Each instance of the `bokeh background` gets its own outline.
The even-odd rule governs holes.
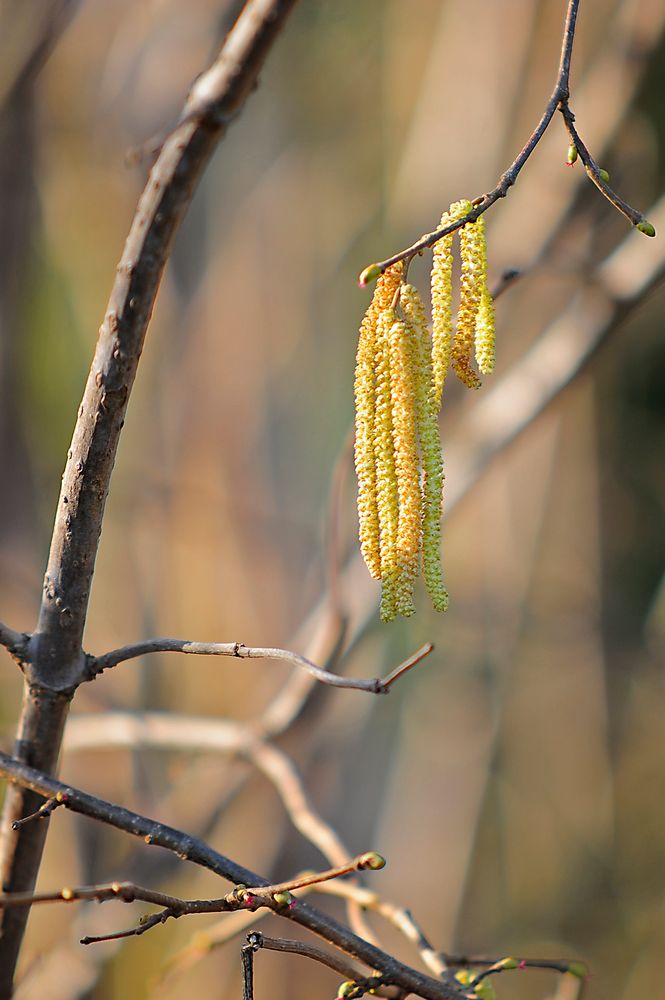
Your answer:
[[[432,941],[443,950],[585,959],[593,971],[587,997],[631,1000],[662,995],[665,945],[665,723],[663,545],[663,290],[657,286],[597,340],[597,350],[546,406],[538,372],[528,383],[535,402],[509,443],[486,446],[497,426],[482,410],[488,392],[509,426],[521,403],[508,384],[529,349],[563,315],[562,338],[576,297],[599,279],[592,269],[630,236],[628,224],[566,160],[567,136],[556,118],[511,194],[488,214],[491,281],[512,267],[524,273],[498,300],[498,370],[478,394],[450,384],[441,417],[450,504],[443,526],[445,572],[452,603],[444,618],[428,611],[424,593],[414,619],[385,627],[378,622],[378,594],[358,566],[349,443],[356,330],[369,296],[356,287],[357,272],[434,227],[448,202],[491,189],[535,126],[555,82],[564,0],[302,0],[271,54],[258,90],[219,148],[183,225],[157,303],[119,451],[94,583],[85,647],[95,654],[153,634],[294,648],[347,673],[367,677],[385,673],[427,640],[436,651],[386,697],[302,687],[299,711],[281,715],[275,739],[299,770],[313,805],[353,853],[376,848],[390,864],[365,882],[414,913]],[[4,3],[0,17],[0,617],[17,630],[34,628],[60,475],[98,328],[149,161],[127,167],[124,155],[173,124],[192,80],[213,57],[238,5],[222,0]],[[236,754],[196,747],[197,718],[257,722],[281,694],[297,692],[286,664],[160,655],[124,664],[78,692],[61,772],[66,781],[204,837],[234,859],[277,880],[326,860],[291,824],[270,782]],[[572,69],[572,103],[582,135],[620,193],[646,215],[665,187],[665,4],[660,0],[588,0],[582,5]],[[21,997],[162,998],[240,995],[239,939],[168,970],[175,957],[216,919],[188,918],[129,942],[83,949],[78,937],[131,926],[141,907],[44,907],[32,914],[23,957]],[[76,817],[59,814],[52,820],[40,888],[124,878],[189,896],[221,894],[220,885],[208,874]],[[311,963],[265,953],[257,956],[256,1000],[334,996],[339,977]],[[175,712],[190,717],[192,746],[120,746],[122,713]],[[514,1000],[574,995],[550,973],[504,975],[497,992]],[[3,748],[11,745],[22,679],[1,650],[0,715]],[[633,237],[614,276],[663,271],[662,241]],[[370,917],[383,946],[417,965],[419,955],[395,930]],[[555,339],[542,382],[559,362]],[[275,920],[265,929],[293,936]],[[426,260],[415,274],[426,289]]]

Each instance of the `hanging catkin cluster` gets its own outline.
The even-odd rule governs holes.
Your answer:
[[[358,483],[359,531],[362,555],[373,578],[382,580],[381,618],[385,621],[414,613],[413,591],[420,569],[435,610],[445,611],[449,597],[443,583],[440,556],[440,528],[444,477],[438,419],[446,373],[450,365],[466,386],[477,388],[481,383],[470,362],[473,349],[480,372],[489,373],[494,365],[494,320],[492,300],[488,290],[484,221],[482,217],[460,229],[460,300],[454,337],[453,333],[452,300],[453,236],[444,237],[435,245],[432,272],[432,336],[428,329],[426,311],[417,288],[404,282],[404,263],[394,264],[378,277],[374,295],[360,327],[355,378],[356,431],[355,460]],[[441,229],[466,215],[472,208],[469,201],[454,203],[441,219]]]

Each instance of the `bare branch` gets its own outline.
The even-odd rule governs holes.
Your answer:
[[[50,548],[38,624],[24,664],[27,681],[16,743],[21,758],[47,773],[54,773],[72,693],[86,674],[82,640],[107,494],[126,410],[154,303],[173,240],[201,175],[216,146],[256,85],[258,74],[296,0],[247,0],[215,63],[196,82],[181,114],[186,121],[170,135],[151,171],[128,236],[98,340],[66,462]],[[0,881],[11,891],[33,890],[46,836],[46,824],[31,824],[15,832],[10,825],[38,808],[40,800],[12,786],[4,803],[0,857]],[[28,910],[20,909],[4,915],[0,936],[0,995],[9,995]]]
[[[254,952],[261,949],[294,954],[311,959],[325,965],[356,983],[360,989],[371,990],[373,995],[394,998],[403,996],[403,991],[396,987],[387,986],[384,977],[375,976],[368,979],[360,976],[357,970],[350,963],[340,956],[300,941],[269,937],[259,932],[254,932],[247,935],[247,944],[246,948]]]
[[[525,145],[512,163],[500,177],[494,189],[471,200],[472,209],[460,219],[436,230],[422,235],[415,243],[382,261],[374,263],[365,268],[359,277],[359,287],[364,287],[395,263],[403,260],[408,261],[418,254],[431,247],[441,239],[480,217],[498,200],[505,197],[516,181],[519,174],[545,133],[557,110],[561,111],[572,138],[577,135],[573,126],[574,116],[568,107],[570,67],[579,5],[579,0],[568,0],[561,50],[559,69],[554,89],[539,122]],[[645,217],[622,200],[603,182],[598,169],[581,141],[574,140],[590,177],[608,199],[633,225],[638,226],[646,222]],[[640,230],[647,235],[655,235],[650,229]]]
[[[56,808],[65,804],[67,798],[60,794],[48,799],[38,810],[16,821],[12,825],[12,829],[17,830],[27,824],[36,820],[48,818]]]
[[[435,649],[431,643],[424,646],[393,671],[385,678],[360,679],[348,678],[325,670],[298,653],[278,648],[248,647],[241,643],[207,643],[165,638],[157,638],[122,647],[99,657],[90,657],[88,663],[88,680],[92,680],[106,669],[131,659],[155,652],[178,652],[188,654],[226,656],[241,658],[262,658],[286,661],[304,669],[320,682],[336,687],[361,690],[376,694],[386,694],[395,680]]]
[[[640,231],[650,236],[655,236],[655,228],[651,227],[644,215],[625,202],[608,184],[601,169],[592,157],[574,125],[575,117],[567,102],[562,102],[560,109],[567,130],[571,140],[577,151],[589,177],[606,199],[633,225],[639,227],[647,226]]]
[[[149,845],[158,845],[174,852],[182,859],[198,864],[239,885],[265,889],[269,882],[215,851],[200,839],[64,784],[5,754],[0,752],[0,773],[43,796],[52,797],[60,793],[67,796],[66,809],[82,814],[141,838]],[[277,906],[279,915],[309,929],[336,947],[360,960],[371,968],[377,970],[391,982],[427,1000],[459,1000],[460,991],[446,982],[438,981],[402,963],[373,945],[358,937],[337,921],[300,901],[294,906]]]
[[[561,102],[567,100],[569,88],[569,74],[575,31],[579,0],[568,0],[563,36],[559,69],[555,87],[539,122],[527,142],[508,169],[502,174],[493,190],[472,200],[472,210],[457,221],[420,237],[414,244],[386,259],[371,265],[363,271],[359,278],[361,288],[398,261],[409,259],[426,249],[431,247],[442,238],[469,223],[474,221],[500,199],[506,196],[509,190],[514,184],[521,170],[544,134]]]

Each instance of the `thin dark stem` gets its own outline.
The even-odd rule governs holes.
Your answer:
[[[0,752],[0,773],[43,797],[66,796],[66,808],[141,838],[147,844],[160,846],[176,853],[180,858],[205,867],[236,885],[266,887],[270,883],[265,879],[215,851],[200,839],[64,784],[35,770],[24,763]],[[294,906],[278,906],[275,911],[282,917],[309,929],[342,951],[354,957],[404,990],[428,1000],[459,1000],[460,992],[454,987],[411,968],[354,934],[345,926],[299,899]],[[22,906],[6,912],[21,912]]]
[[[601,169],[592,157],[580,136],[575,126],[575,117],[567,102],[563,102],[560,108],[561,113],[572,143],[576,148],[589,178],[608,201],[633,225],[638,226],[646,221],[644,215],[627,203],[610,187],[601,174]]]
[[[526,143],[513,162],[501,176],[493,190],[472,200],[472,208],[466,215],[454,222],[421,236],[415,243],[384,260],[370,265],[360,274],[359,283],[362,288],[391,266],[402,260],[409,261],[416,255],[431,247],[441,239],[475,220],[489,209],[495,202],[504,197],[515,183],[520,172],[542,138],[557,110],[561,111],[572,139],[577,146],[582,160],[591,179],[610,202],[635,226],[646,225],[641,231],[650,236],[655,235],[644,216],[621,199],[603,180],[595,163],[579,138],[573,126],[574,116],[568,106],[570,69],[579,4],[579,0],[568,0],[559,67],[556,84],[539,122]]]
[[[340,956],[301,941],[269,937],[260,932],[252,932],[247,937],[248,944],[242,948],[242,954],[253,953],[261,949],[293,954],[314,960],[341,974],[358,986],[358,997],[363,992],[372,991],[372,995],[387,997],[396,997],[403,996],[403,990],[388,985],[385,977],[374,976],[369,978],[361,976],[353,965]]]
[[[527,142],[508,169],[502,174],[493,190],[473,200],[471,210],[459,220],[422,236],[412,245],[367,269],[373,279],[397,262],[409,259],[422,251],[431,247],[442,238],[476,219],[485,212],[498,200],[506,196],[509,190],[514,184],[521,170],[540,141],[560,104],[568,98],[569,76],[579,0],[568,0],[558,75],[554,89],[539,122]],[[367,283],[361,274],[360,285]]]
[[[242,973],[243,987],[243,1000],[254,1000],[254,991],[253,987],[254,981],[253,971],[255,946],[249,942],[241,948]]]

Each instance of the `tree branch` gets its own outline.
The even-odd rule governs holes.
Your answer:
[[[74,812],[94,819],[143,839],[147,844],[160,846],[176,853],[182,859],[203,866],[235,884],[265,889],[270,883],[265,879],[215,851],[200,839],[64,784],[5,754],[0,752],[0,773],[44,797],[66,796],[65,807]],[[355,935],[347,928],[328,916],[298,900],[296,905],[278,908],[279,915],[309,929],[336,947],[381,973],[389,981],[427,1000],[458,1000],[464,993],[445,982],[436,980],[406,965]],[[20,913],[22,907],[5,911]]]
[[[166,638],[156,638],[125,646],[98,657],[89,657],[86,680],[92,680],[105,670],[125,661],[155,652],[178,652],[188,654],[226,656],[241,658],[261,658],[287,661],[305,670],[320,682],[336,687],[361,690],[376,694],[386,694],[396,680],[434,650],[432,643],[426,644],[394,670],[385,678],[360,679],[348,678],[325,670],[299,654],[279,648],[249,647],[237,642],[225,643],[208,643]]]
[[[378,977],[365,978],[360,976],[355,968],[342,957],[306,943],[300,941],[269,937],[258,931],[247,935],[247,945],[242,948],[255,952],[262,949],[285,953],[289,953],[309,958],[322,964],[345,976],[367,991],[371,990],[373,995],[394,998],[403,996],[403,991],[396,987],[384,986],[382,978]]]
[[[409,260],[426,249],[430,248],[441,239],[480,217],[498,200],[505,197],[515,183],[520,172],[542,138],[557,110],[561,110],[571,137],[576,134],[573,125],[574,117],[568,106],[570,68],[579,4],[579,0],[568,0],[557,79],[550,98],[538,123],[525,145],[512,163],[501,176],[493,190],[472,200],[472,210],[455,222],[423,235],[413,244],[382,261],[374,263],[365,268],[359,277],[359,287],[364,287],[395,263],[404,260]],[[646,226],[640,230],[647,235],[655,235],[655,231],[642,214],[627,204],[604,183],[597,168],[580,139],[579,152],[590,177],[612,204],[636,227]]]
[[[122,426],[157,291],[176,230],[190,202],[199,177],[232,118],[238,114],[256,84],[259,70],[296,0],[247,0],[214,65],[196,81],[183,111],[183,122],[165,142],[144,189],[127,239],[99,337],[67,459],[54,526],[37,629],[30,640],[24,667],[27,680],[16,745],[16,756],[49,774],[55,771],[71,695],[86,674],[82,640],[105,504]],[[13,786],[5,799],[0,856],[1,883],[12,891],[32,891],[41,859],[47,823],[33,824],[14,832],[11,823],[39,807],[40,800]],[[5,913],[0,934],[0,999],[11,994],[13,973],[27,918],[27,908]]]

